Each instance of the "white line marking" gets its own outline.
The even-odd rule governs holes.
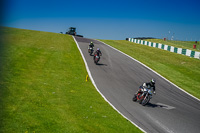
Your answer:
[[[168,133],[174,133],[174,132],[164,125],[159,121],[147,113],[145,114],[150,118],[152,122],[154,122],[162,128]]]
[[[169,133],[175,133],[167,127],[165,125],[161,124],[161,121],[160,123],[157,119],[155,122],[166,131]]]
[[[84,56],[75,38],[74,39],[74,35],[73,38],[80,52],[85,64],[86,68],[86,69],[91,80],[94,86],[98,92],[99,92],[106,102],[108,102],[113,108],[114,109],[126,119],[128,120],[143,132],[146,133],[148,133],[140,127],[125,116],[114,107],[105,97],[99,90],[94,81],[90,71],[88,65]]]

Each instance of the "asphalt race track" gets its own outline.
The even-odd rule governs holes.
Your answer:
[[[96,40],[88,39],[79,37],[75,37],[76,40],[85,58],[92,76],[96,85],[99,90],[110,103],[121,113],[134,123],[145,131],[149,133],[200,133],[200,101],[190,96],[174,86],[156,74],[137,62],[133,60],[127,56],[119,52]],[[145,106],[140,105],[138,102],[133,102],[132,99],[134,94],[138,89],[139,86],[143,84],[143,82],[149,82],[152,78],[156,79],[156,95],[154,95],[149,104]],[[102,56],[99,65],[95,65],[93,61],[93,56],[90,56],[87,50],[88,46],[91,41],[94,41],[95,48],[100,48],[102,52]]]

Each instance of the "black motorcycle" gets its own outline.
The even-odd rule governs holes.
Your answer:
[[[91,57],[93,52],[94,51],[92,47],[89,47],[88,49],[88,53],[89,53]]]

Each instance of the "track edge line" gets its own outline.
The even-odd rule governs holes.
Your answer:
[[[175,86],[177,88],[190,96],[199,101],[200,101],[200,99],[199,99],[186,91],[181,88],[167,79],[152,69],[139,61],[134,58],[130,56],[115,48],[101,41],[96,39],[98,41],[104,44],[117,51],[125,55],[135,61],[142,65],[156,74],[167,81],[171,84]]]
[[[79,50],[79,52],[80,52],[85,64],[86,69],[91,80],[93,84],[96,89],[104,99],[104,100],[110,104],[113,109],[114,109],[121,115],[126,119],[129,121],[143,132],[146,133],[148,133],[146,131],[133,122],[125,116],[112,105],[106,98],[99,90],[94,81],[90,71],[88,65],[84,56],[79,46],[79,45],[74,36],[72,36]]]

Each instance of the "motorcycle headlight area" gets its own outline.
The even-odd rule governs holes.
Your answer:
[[[148,93],[152,95],[152,92],[149,88]]]

